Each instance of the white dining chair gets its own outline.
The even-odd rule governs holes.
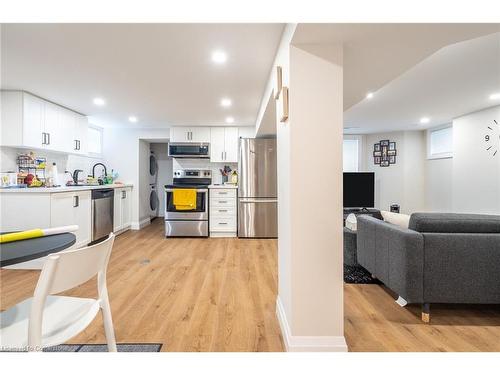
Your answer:
[[[48,256],[44,264],[34,292],[34,296],[23,301],[0,314],[0,350],[9,351],[42,351],[42,348],[58,345],[67,341],[81,332],[94,320],[99,310],[101,310],[103,319],[108,351],[113,352],[117,351],[113,325],[106,283],[106,272],[114,241],[115,236],[112,232],[107,239],[100,243],[80,249],[62,251]],[[98,299],[84,298],[54,295],[81,285],[97,274]]]

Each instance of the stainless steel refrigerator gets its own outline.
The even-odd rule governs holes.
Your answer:
[[[257,238],[277,238],[278,234],[277,225],[277,160],[276,139],[251,139],[241,138],[239,146],[239,169],[240,173],[238,187],[238,237]]]

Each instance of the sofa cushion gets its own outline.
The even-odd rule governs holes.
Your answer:
[[[423,233],[500,233],[500,216],[496,215],[472,214],[437,213],[415,213],[410,216],[408,229]]]
[[[384,221],[401,227],[407,229],[408,229],[409,225],[410,216],[409,215],[391,212],[385,211],[380,211],[381,214]]]

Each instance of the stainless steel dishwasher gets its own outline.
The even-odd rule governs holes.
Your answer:
[[[92,190],[91,196],[92,200],[92,243],[95,243],[106,238],[113,230],[114,195],[114,189],[98,189],[96,190]]]

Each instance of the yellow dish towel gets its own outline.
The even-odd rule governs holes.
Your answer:
[[[173,204],[177,210],[194,210],[196,207],[197,194],[196,189],[173,189]]]
[[[44,232],[40,229],[32,229],[34,230],[29,230],[20,232],[10,233],[0,235],[0,243],[4,243],[23,240],[28,239],[40,237],[44,236]]]

